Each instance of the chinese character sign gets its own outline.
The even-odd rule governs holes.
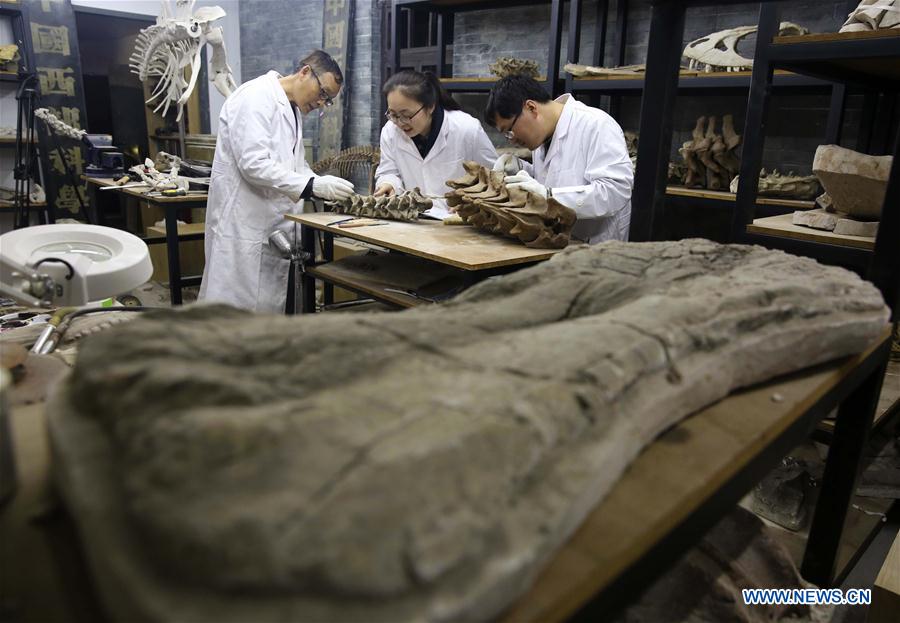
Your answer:
[[[35,107],[46,107],[64,122],[78,129],[82,129],[86,118],[75,19],[71,3],[59,0],[44,0],[28,4],[30,10],[25,12],[30,31],[34,65],[37,76],[40,95]],[[85,165],[84,145],[70,138],[62,137],[52,140],[45,125],[38,119],[35,123],[39,140],[42,173],[48,201],[56,217],[70,217],[80,210],[79,194],[85,196],[78,177],[83,173]],[[69,174],[75,175],[75,185]]]
[[[344,75],[344,84],[333,106],[325,108],[325,113],[320,119],[318,141],[319,145],[318,156],[320,160],[334,155],[344,147],[344,130],[349,112],[348,77],[349,40],[353,14],[353,0],[325,0],[323,7],[323,48],[338,64]]]

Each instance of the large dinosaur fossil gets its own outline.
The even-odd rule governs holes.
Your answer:
[[[531,248],[563,248],[568,244],[571,231],[576,221],[576,215],[573,210],[559,203],[551,197],[544,199],[518,189],[508,189],[503,181],[505,173],[501,171],[492,171],[473,161],[464,161],[463,166],[467,173],[463,178],[447,181],[447,185],[454,189],[445,195],[448,206],[455,209],[464,222],[493,233],[514,238]]]
[[[171,10],[171,0],[162,0],[162,8],[156,24],[140,31],[130,61],[131,70],[144,82],[151,78],[159,79],[147,103],[160,98],[154,112],[161,110],[164,117],[170,105],[176,104],[178,109],[177,121],[181,119],[183,108],[195,87],[200,70],[201,52],[207,43],[211,45],[210,80],[225,98],[237,87],[227,60],[222,27],[212,27],[211,23],[225,16],[225,12],[220,6],[202,7],[192,14],[195,0],[175,0],[175,9]],[[184,71],[189,65],[191,69],[190,81],[184,81]]]
[[[397,313],[320,314],[310,317],[258,316],[231,308],[202,306],[149,314],[83,341],[72,374],[60,383],[47,409],[57,483],[85,543],[84,549],[110,618],[117,620],[405,622],[491,620],[522,592],[616,482],[635,456],[660,432],[732,390],[863,350],[888,326],[889,311],[875,287],[849,271],[762,247],[683,240],[646,243],[613,242],[568,248],[540,265],[484,281],[444,304]]]
[[[838,32],[849,32],[873,30],[892,28],[900,28],[900,3],[896,0],[862,0],[858,6],[848,16],[847,20]]]
[[[407,221],[417,220],[421,213],[430,209],[433,205],[432,199],[422,195],[417,187],[405,192],[389,196],[353,195],[341,201],[329,202],[335,212],[363,217],[381,218],[394,220]]]

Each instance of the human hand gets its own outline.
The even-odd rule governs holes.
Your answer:
[[[345,199],[354,193],[354,187],[352,183],[342,178],[336,176],[326,175],[314,177],[312,191],[315,196],[326,200],[337,201]]]
[[[376,189],[373,195],[374,197],[383,196],[392,196],[396,194],[394,187],[390,184],[386,183],[383,183]]]
[[[540,197],[546,199],[548,195],[548,188],[533,178],[524,170],[520,170],[516,175],[506,176],[504,179],[507,189],[517,188],[524,191],[531,193]]]
[[[511,153],[504,153],[499,156],[495,162],[492,168],[493,171],[502,171],[509,175],[513,175],[524,168],[523,163],[519,157]]]

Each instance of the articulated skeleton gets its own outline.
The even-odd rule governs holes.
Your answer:
[[[177,120],[181,119],[183,107],[193,91],[200,70],[201,52],[208,42],[212,48],[210,63],[211,81],[226,98],[237,88],[227,61],[223,33],[220,27],[211,28],[211,23],[225,16],[225,12],[220,6],[202,7],[192,14],[195,0],[176,0],[174,13],[170,9],[170,0],[162,0],[163,4],[161,13],[155,25],[142,29],[137,39],[134,51],[130,59],[132,71],[138,75],[142,82],[154,77],[160,79],[147,102],[160,98],[154,113],[162,109],[163,117],[171,104],[176,103],[178,107]],[[190,81],[185,81],[184,70],[189,64],[191,68]]]
[[[682,55],[689,60],[689,68],[707,72],[725,72],[744,71],[752,69],[753,60],[741,56],[737,51],[738,42],[745,37],[757,31],[757,26],[743,26],[713,33],[688,43]],[[781,22],[778,35],[799,35],[808,33],[807,29],[789,22]]]

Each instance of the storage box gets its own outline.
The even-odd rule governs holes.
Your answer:
[[[182,278],[202,275],[205,263],[204,246],[204,239],[199,240],[179,241],[180,270]],[[164,226],[149,226],[146,231],[149,238],[160,238],[163,242],[148,245],[153,268],[152,280],[165,283],[169,282],[167,247],[165,240],[166,231]],[[204,232],[204,223],[184,224],[178,226],[179,236]]]

